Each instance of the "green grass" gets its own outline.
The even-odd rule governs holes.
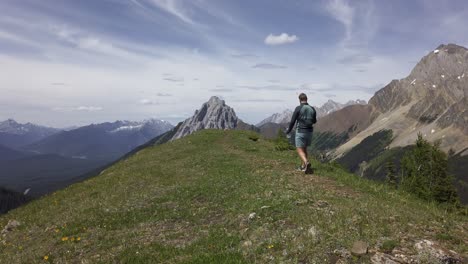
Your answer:
[[[384,252],[388,252],[388,253],[392,251],[392,250],[398,246],[399,246],[399,242],[394,240],[385,240],[382,244],[381,248]]]
[[[21,226],[0,239],[0,261],[6,263],[44,263],[43,256],[49,256],[48,262],[65,263],[290,263],[304,262],[329,263],[334,249],[349,248],[355,240],[365,240],[372,248],[384,237],[395,242],[396,247],[410,247],[415,240],[428,238],[460,253],[467,252],[467,217],[463,215],[388,188],[384,185],[359,178],[331,164],[314,163],[315,175],[306,175],[293,171],[297,161],[295,151],[276,151],[274,143],[260,138],[256,141],[251,140],[254,132],[205,130],[188,137],[158,146],[147,148],[105,170],[101,175],[39,199],[0,217],[0,227],[13,219],[20,222]],[[256,217],[249,220],[249,214],[256,212]]]

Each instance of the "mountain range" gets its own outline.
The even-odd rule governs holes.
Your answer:
[[[467,109],[468,50],[460,46],[449,44],[440,46],[422,59],[406,78],[392,81],[380,90],[370,99],[368,104],[361,100],[352,101],[342,104],[330,100],[316,109],[319,116],[315,129],[312,151],[328,151],[328,158],[346,161],[353,172],[357,168],[364,169],[372,167],[374,173],[381,169],[383,159],[379,155],[390,149],[394,149],[413,144],[419,132],[429,141],[440,141],[440,145],[445,151],[452,150],[458,159],[450,164],[463,164],[468,146]],[[275,137],[278,130],[284,127],[291,117],[291,111],[287,110],[273,115],[259,123],[257,127],[243,122],[236,114],[234,110],[218,97],[213,96],[196,111],[192,117],[188,118],[174,127],[165,121],[157,120],[149,120],[142,122],[120,121],[109,123],[95,124],[66,131],[59,131],[29,124],[23,128],[11,119],[2,123],[2,132],[21,136],[31,131],[44,131],[36,133],[37,137],[49,135],[30,144],[21,144],[19,148],[0,146],[0,157],[4,165],[3,175],[23,172],[13,172],[25,164],[29,167],[34,168],[33,164],[52,164],[43,161],[49,159],[65,165],[56,169],[51,167],[50,171],[72,171],[75,165],[88,171],[92,171],[123,156],[127,157],[148,146],[161,144],[179,139],[204,129],[239,130],[250,130],[259,132],[269,139]],[[356,155],[358,149],[366,149],[360,142],[371,142],[380,136],[385,137],[384,144],[376,145],[375,155]],[[14,186],[16,191],[21,191],[30,181],[22,179],[11,185],[0,182],[0,186]],[[466,172],[455,170],[458,181],[467,182]],[[380,167],[364,166],[360,163],[371,164],[375,158],[380,160]],[[65,178],[84,178],[76,173]],[[52,176],[58,185],[65,186]],[[395,156],[386,153],[386,158]],[[352,159],[347,158],[350,154],[354,155]],[[26,174],[34,174],[30,169]],[[26,184],[18,185],[21,180]]]
[[[23,124],[19,123],[12,119],[8,119],[0,123],[0,145],[12,148],[18,148],[32,143],[40,140],[57,133],[61,131],[60,129],[36,125],[31,123],[27,123]]]
[[[356,100],[351,100],[343,104],[343,103],[336,102],[330,99],[319,107],[314,107],[317,113],[317,117],[320,118],[325,116],[331,113],[339,110],[347,106],[354,105],[367,105],[366,101],[358,99]],[[260,127],[268,123],[283,124],[289,123],[293,112],[291,109],[287,109],[280,113],[275,113],[258,123],[256,126]]]
[[[351,100],[343,104],[343,103],[336,102],[330,99],[320,107],[315,107],[315,108],[317,112],[317,117],[320,118],[325,116],[331,113],[339,110],[345,107],[352,105],[365,105],[368,103],[364,100],[359,99],[355,100]]]
[[[32,152],[42,154],[55,154],[66,157],[82,159],[101,160],[105,162],[109,162],[119,158],[136,147],[173,128],[169,122],[154,119],[151,119],[140,122],[128,121],[118,121],[111,123],[92,124],[88,126],[84,126],[73,130],[61,132],[24,147],[22,149]]]
[[[6,161],[19,159],[24,157],[28,155],[28,154],[21,151],[15,150],[5,146],[0,145],[0,162],[2,161]]]
[[[22,125],[11,119],[1,123],[2,132],[12,135],[18,135],[18,144],[12,144],[16,147],[5,146],[0,144],[0,186],[11,192],[22,193],[28,189],[28,196],[36,197],[67,186],[72,183],[85,179],[89,173],[118,159],[138,146],[173,128],[171,124],[165,121],[155,119],[151,119],[140,122],[130,121],[118,121],[111,123],[94,124],[74,129],[61,131],[57,129],[43,127],[29,123]],[[37,142],[31,142],[34,137]],[[20,140],[25,140],[26,144]]]

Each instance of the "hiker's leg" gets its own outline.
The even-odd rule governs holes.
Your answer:
[[[302,166],[306,166],[304,165],[307,164],[306,148],[301,147],[297,147],[297,152],[299,156],[300,157],[302,162]]]

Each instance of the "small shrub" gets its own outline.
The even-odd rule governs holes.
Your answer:
[[[387,170],[386,180],[387,184],[388,184],[393,188],[397,188],[398,186],[398,178],[396,170],[395,165],[392,161],[388,161],[386,165],[386,172]]]
[[[248,138],[251,140],[255,142],[259,140],[259,136],[255,134],[252,134],[251,136],[250,134]]]
[[[382,250],[386,253],[390,253],[395,247],[399,246],[399,242],[394,240],[388,240],[384,241],[381,247]]]
[[[275,150],[280,151],[292,150],[295,148],[287,142],[277,142],[275,146]]]
[[[289,150],[293,150],[294,148],[289,142],[288,138],[287,138],[285,133],[280,129],[278,132],[276,139],[273,141],[276,143],[275,146],[275,150],[282,151]]]
[[[336,170],[341,170],[346,171],[346,168],[341,164],[335,160],[332,161],[328,163],[330,166],[332,168]]]

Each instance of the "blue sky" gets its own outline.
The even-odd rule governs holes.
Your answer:
[[[137,120],[154,117],[175,123],[188,117],[212,95],[218,95],[234,108],[239,117],[248,122],[255,123],[271,114],[296,106],[298,92],[308,93],[312,105],[320,105],[329,99],[341,102],[356,98],[368,100],[379,89],[392,80],[405,77],[421,58],[442,43],[454,43],[468,47],[468,2],[460,0],[443,1],[423,0],[406,1],[338,0],[323,1],[223,0],[43,0],[2,0],[0,4],[0,96],[0,119],[12,118],[60,127],[126,119]]]

